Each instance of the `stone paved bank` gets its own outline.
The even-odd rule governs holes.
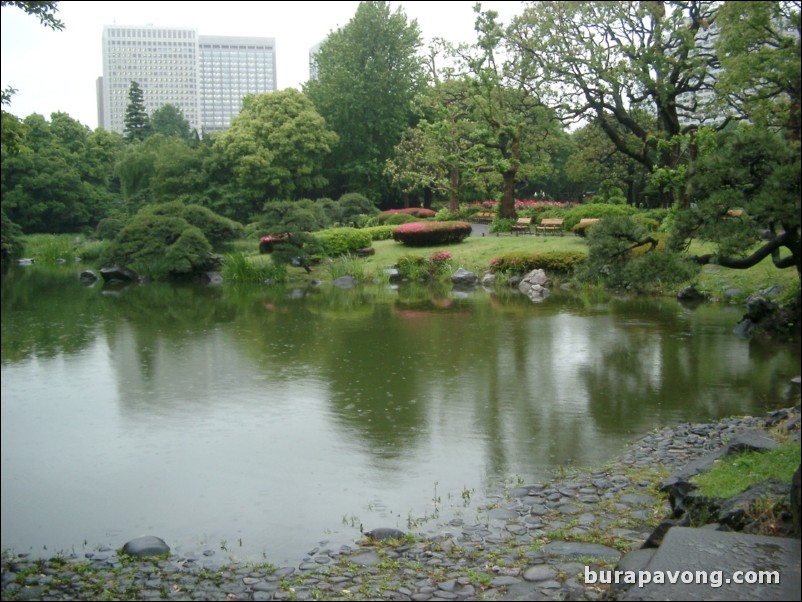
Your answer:
[[[285,568],[266,565],[214,565],[213,558],[173,556],[168,559],[133,560],[118,557],[114,550],[101,550],[87,557],[35,560],[4,553],[2,565],[2,598],[28,600],[435,600],[593,600],[605,598],[606,590],[583,584],[584,568],[613,569],[624,552],[639,548],[670,508],[655,484],[689,462],[717,449],[740,432],[765,425],[762,419],[746,417],[709,424],[682,425],[646,435],[609,467],[564,476],[549,482],[505,490],[474,524],[456,521],[443,525],[439,536],[425,540],[408,537],[398,541],[361,541],[359,545],[337,549],[312,549],[302,564]]]

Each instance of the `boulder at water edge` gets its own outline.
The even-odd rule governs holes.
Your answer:
[[[139,557],[159,556],[170,553],[170,547],[161,539],[154,536],[144,536],[128,541],[123,547],[123,553],[130,556]]]

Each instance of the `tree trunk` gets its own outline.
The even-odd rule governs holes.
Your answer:
[[[450,180],[449,203],[449,211],[454,212],[454,213],[459,211],[459,188],[460,172],[457,167],[451,167],[450,172]]]

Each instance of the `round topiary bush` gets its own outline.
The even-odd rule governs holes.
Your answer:
[[[393,232],[393,239],[409,246],[429,246],[456,243],[460,242],[470,235],[472,229],[470,224],[466,222],[415,222],[398,226]]]
[[[354,253],[359,249],[370,247],[372,243],[371,235],[367,231],[351,228],[333,228],[316,233],[315,236],[320,242],[322,246],[323,252],[326,256],[333,257],[350,253]]]

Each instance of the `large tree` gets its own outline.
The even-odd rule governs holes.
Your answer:
[[[549,132],[556,124],[551,113],[544,105],[538,96],[524,85],[519,63],[505,55],[505,33],[495,11],[483,12],[477,3],[476,29],[478,38],[476,44],[454,50],[466,82],[471,88],[468,100],[473,118],[478,126],[472,136],[472,142],[486,151],[484,156],[476,155],[476,170],[494,172],[500,175],[502,182],[500,218],[514,218],[516,187],[522,177],[545,175],[550,169],[547,142]]]
[[[151,129],[153,134],[161,134],[168,137],[177,137],[188,142],[192,140],[190,125],[180,108],[170,104],[166,104],[151,113],[150,119]]]
[[[317,56],[317,78],[309,81],[304,89],[328,124],[340,137],[332,157],[330,169],[334,197],[346,192],[361,192],[376,202],[391,194],[388,179],[384,174],[385,161],[391,156],[403,133],[413,120],[411,103],[422,83],[422,62],[417,53],[421,44],[419,28],[415,20],[409,21],[401,9],[391,10],[388,2],[361,2],[349,24],[334,32],[323,42]]]
[[[235,178],[238,189],[250,204],[252,211],[258,210],[265,201],[272,198],[291,199],[315,194],[328,183],[323,175],[323,162],[337,142],[337,135],[331,131],[310,100],[302,93],[292,88],[277,92],[245,96],[241,113],[232,120],[231,127],[217,138],[215,146],[224,156]]]
[[[126,107],[124,119],[124,137],[130,141],[137,140],[141,141],[148,137],[152,133],[152,129],[149,117],[144,104],[144,94],[138,82],[132,80],[129,87],[128,99],[128,103]]]
[[[722,114],[716,112],[714,89],[719,62],[714,45],[716,34],[713,26],[717,3],[691,0],[666,2],[533,2],[511,26],[507,37],[520,60],[525,82],[537,90],[550,106],[557,107],[562,118],[567,121],[592,120],[601,128],[620,152],[639,162],[651,173],[663,170],[675,171],[690,157],[682,137]],[[683,188],[670,178],[664,178],[666,184],[660,192],[666,205],[672,203]],[[729,119],[723,118],[715,124],[722,128]]]

